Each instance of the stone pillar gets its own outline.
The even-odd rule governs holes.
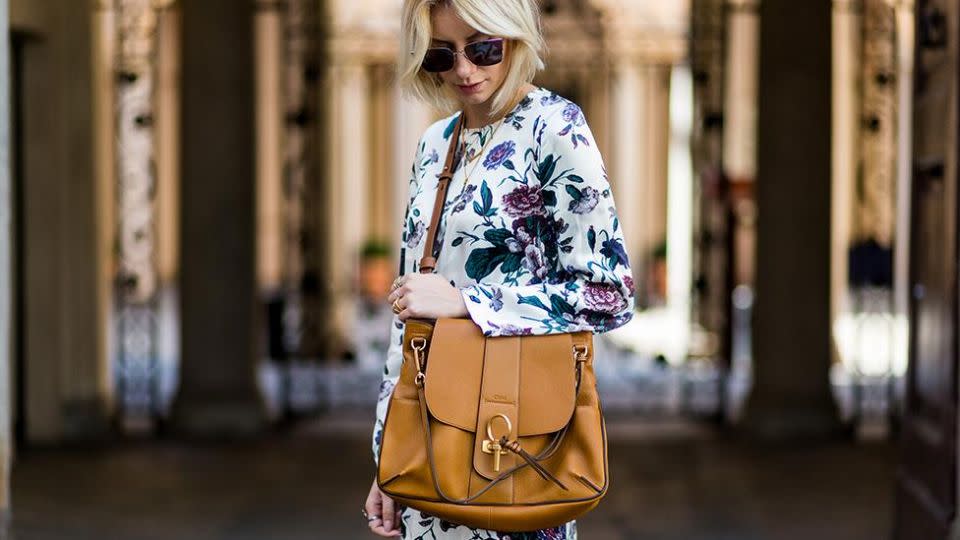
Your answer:
[[[283,158],[284,128],[282,71],[283,67],[283,18],[282,7],[279,2],[263,1],[257,4],[254,20],[255,36],[254,44],[255,56],[254,62],[256,83],[255,126],[256,153],[257,253],[257,283],[259,292],[266,295],[274,294],[282,287],[285,244],[285,224],[283,218]]]
[[[645,272],[646,280],[634,282],[643,283],[652,279],[653,269],[649,265],[658,246],[667,240],[667,216],[668,168],[671,133],[670,122],[670,84],[672,65],[652,63],[642,66],[642,89],[640,96],[639,150],[641,167],[638,171],[642,191],[640,197],[642,221],[638,224],[641,235],[640,256],[644,264],[640,268]],[[650,298],[655,302],[662,299]]]
[[[370,163],[370,183],[368,191],[366,231],[368,236],[361,239],[361,245],[368,240],[382,241],[389,240],[389,231],[396,231],[397,225],[390,220],[392,207],[392,183],[393,162],[388,157],[387,147],[397,142],[392,137],[393,133],[391,108],[393,95],[392,87],[395,69],[385,63],[371,66],[372,75],[369,82],[371,94],[370,99],[370,139],[372,148],[383,151],[384,159],[373,159]]]
[[[893,280],[893,314],[898,324],[906,325],[909,309],[909,256],[911,188],[912,176],[913,110],[915,35],[914,1],[902,0],[896,4],[897,68],[897,111],[896,206]],[[900,376],[906,372],[908,361],[908,340],[904,339],[896,342],[892,357],[892,372]]]
[[[174,284],[179,271],[179,226],[180,124],[180,63],[182,55],[180,29],[181,22],[179,5],[172,0],[168,0],[169,4],[158,13],[155,100],[156,106],[154,136],[156,152],[157,200],[157,270],[160,287],[167,288]]]
[[[858,89],[860,77],[861,14],[858,0],[833,0],[832,33],[833,48],[832,55],[832,173],[831,262],[830,269],[831,291],[831,322],[850,310],[848,292],[848,251],[853,235],[851,218],[853,211],[860,151],[860,93]]]
[[[831,21],[831,3],[825,0],[799,3],[782,0],[764,0],[760,5],[759,105],[757,131],[757,200],[759,210],[757,228],[756,301],[753,320],[754,383],[741,426],[745,433],[768,438],[813,437],[837,433],[839,424],[828,377],[831,360],[830,327],[830,293],[831,61],[831,46],[828,38]]]
[[[10,469],[12,453],[11,404],[11,383],[10,378],[12,361],[11,310],[13,299],[11,277],[13,269],[11,240],[13,212],[12,205],[10,107],[5,106],[0,109],[0,537],[6,538],[9,531],[10,519]],[[0,45],[0,73],[10,74],[10,39],[3,39]],[[9,9],[7,0],[0,0],[0,35],[9,37]],[[5,76],[0,79],[0,103],[10,104],[10,76]]]
[[[626,252],[630,253],[634,282],[638,284],[644,283],[642,269],[647,261],[642,224],[644,217],[641,197],[645,183],[650,180],[640,171],[645,170],[637,137],[642,133],[640,119],[642,88],[642,78],[641,67],[634,61],[623,59],[613,65],[610,106],[613,111],[610,128],[612,136],[608,169],[612,190],[623,231]]]
[[[256,220],[254,143],[253,6],[228,0],[209,0],[182,3],[183,65],[182,109],[181,229],[182,263],[180,285],[182,360],[180,387],[172,412],[173,427],[186,434],[251,434],[264,426],[265,411],[256,384],[256,367],[260,353],[257,346],[261,329],[256,316]]]
[[[391,142],[392,164],[390,182],[392,197],[386,240],[391,243],[395,268],[398,268],[398,258],[400,247],[397,243],[401,237],[400,228],[408,200],[408,183],[419,138],[431,122],[433,115],[429,107],[418,100],[404,97],[398,86],[393,85],[392,113],[393,117]]]
[[[111,1],[103,0],[94,3],[91,24],[93,36],[93,67],[92,139],[95,200],[99,211],[95,227],[96,258],[98,262],[96,285],[97,297],[101,299],[96,316],[98,323],[98,339],[105,344],[103,353],[99,359],[99,386],[104,397],[105,408],[112,412],[116,410],[115,395],[115,377],[109,344],[113,291],[116,250],[116,150],[115,93],[116,21],[115,7]]]
[[[158,279],[157,304],[157,363],[159,367],[154,376],[155,387],[159,388],[158,414],[164,416],[169,414],[171,388],[175,388],[181,350],[179,334],[180,308],[178,304],[178,283],[180,264],[180,137],[181,41],[180,30],[181,21],[179,4],[174,0],[164,0],[166,5],[155,1],[154,6],[158,8],[156,47],[154,146],[156,174],[156,264]]]
[[[646,63],[628,57],[614,64],[612,71],[611,126],[610,175],[617,206],[636,284],[645,284],[650,280],[649,268],[654,248],[666,238],[667,170],[670,132],[669,113],[669,93],[670,65]],[[646,297],[641,293],[640,300],[646,302]]]
[[[328,290],[329,329],[328,352],[333,358],[341,355],[348,347],[345,337],[354,318],[352,296],[355,292],[356,275],[359,267],[359,251],[367,235],[367,222],[370,153],[369,112],[369,84],[367,67],[356,58],[340,56],[342,63],[329,65],[325,80],[327,103],[327,131],[323,142],[329,146],[326,170],[323,174],[325,195],[322,199],[325,205],[321,211],[325,219],[326,244],[325,273]]]
[[[283,136],[284,230],[284,290],[282,324],[282,354],[300,357],[316,357],[324,343],[320,327],[327,318],[322,306],[319,269],[325,254],[320,237],[323,229],[317,225],[325,220],[319,211],[320,165],[323,145],[319,128],[319,42],[320,26],[324,20],[319,13],[321,5],[314,0],[287,0],[284,4],[283,96],[286,122]]]
[[[29,14],[26,26],[21,18],[16,26],[40,38],[24,41],[17,84],[21,87],[17,137],[19,162],[18,183],[22,188],[21,229],[18,234],[24,248],[17,287],[22,299],[22,346],[24,393],[22,401],[27,439],[33,442],[49,442],[103,432],[107,428],[102,374],[107,347],[100,317],[105,311],[102,283],[98,283],[103,262],[99,259],[98,222],[101,213],[94,176],[93,123],[93,50],[90,3],[60,2],[15,2],[10,5],[12,21]]]
[[[725,62],[724,58],[725,16],[725,0],[694,0],[691,4],[691,43],[690,60],[694,84],[693,129],[691,139],[691,157],[696,176],[694,194],[696,205],[694,223],[695,228],[694,281],[693,320],[717,337],[717,347],[711,352],[728,361],[732,359],[730,352],[730,292],[728,288],[729,263],[726,242],[729,211],[723,194],[722,173],[724,85]]]
[[[757,67],[758,27],[757,0],[728,0],[727,47],[727,64],[725,90],[723,147],[723,163],[725,175],[730,185],[730,203],[733,220],[731,225],[732,285],[752,285],[754,281],[755,249],[755,204],[754,181],[756,176],[757,114]]]

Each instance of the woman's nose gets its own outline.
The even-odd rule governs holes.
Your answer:
[[[457,75],[461,80],[467,80],[477,67],[475,65],[467,59],[465,54],[463,53],[455,55],[455,64],[454,68]]]

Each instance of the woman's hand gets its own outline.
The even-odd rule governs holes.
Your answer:
[[[368,525],[373,533],[385,537],[400,537],[400,532],[399,526],[401,518],[399,506],[388,496],[383,493],[379,488],[375,478],[368,496],[364,508],[368,517]]]
[[[469,314],[463,300],[459,289],[450,284],[443,276],[434,273],[428,274],[413,273],[405,275],[401,278],[399,287],[392,291],[386,301],[392,304],[399,298],[398,306],[403,309],[398,314],[400,320],[404,321],[409,318],[425,318],[430,319],[467,317]]]

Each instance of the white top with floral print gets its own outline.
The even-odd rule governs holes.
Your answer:
[[[634,287],[623,237],[603,161],[579,106],[546,89],[532,89],[505,117],[498,129],[493,125],[463,130],[467,159],[462,158],[452,178],[437,233],[436,271],[460,290],[471,318],[487,336],[547,334],[587,330],[599,333],[619,327],[631,319],[634,306]],[[435,200],[438,178],[457,116],[453,115],[430,125],[419,142],[409,184],[409,200],[401,233],[400,274],[417,272]],[[379,398],[373,448],[376,457],[388,401],[402,364],[403,324],[395,315]],[[405,527],[433,527],[437,538],[498,538],[494,532],[481,535],[464,527],[439,526],[418,514],[404,519]],[[575,533],[572,524],[562,529]],[[571,538],[570,533],[550,538]]]

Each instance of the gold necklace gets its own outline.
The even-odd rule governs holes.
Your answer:
[[[475,162],[469,172],[465,172],[464,182],[460,194],[464,192],[466,185],[468,185],[470,176],[474,173],[480,162],[479,157],[483,155],[484,151],[487,146],[494,138],[497,132],[504,122],[505,116],[498,121],[496,126],[490,134],[486,141],[483,142],[480,148],[473,157],[466,157],[466,141],[463,141],[463,148],[461,151],[463,158],[467,160],[464,165],[464,169],[471,161],[475,161]]]

